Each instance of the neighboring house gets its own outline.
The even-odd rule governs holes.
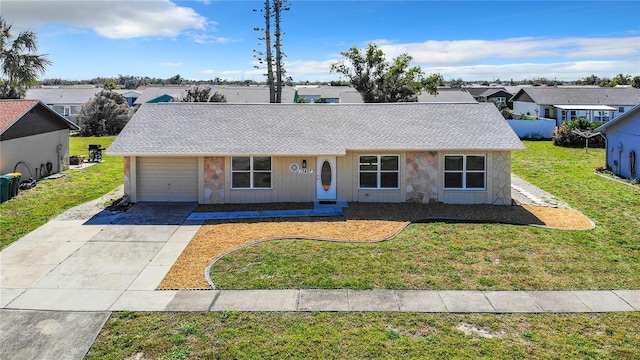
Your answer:
[[[640,106],[639,104],[611,121],[600,126],[594,131],[602,133],[606,139],[606,166],[619,176],[640,181],[640,160],[638,160],[640,153]]]
[[[522,114],[544,118],[556,119],[556,126],[560,126],[564,121],[570,121],[582,116],[592,122],[606,122],[615,118],[640,103],[640,89],[632,88],[571,87],[570,87],[533,87],[522,89],[511,98],[514,114]]]
[[[294,101],[301,98],[307,103],[311,103],[320,98],[324,99],[326,103],[363,103],[360,93],[351,87],[341,86],[332,87],[312,86],[296,87],[296,97]],[[418,97],[418,102],[472,103],[476,103],[475,99],[467,92],[461,89],[443,88],[438,88],[438,95],[432,95],[426,92],[422,92]]]
[[[71,122],[77,125],[76,116],[80,111],[83,104],[92,99],[103,89],[94,87],[89,88],[83,87],[61,87],[57,88],[36,88],[28,90],[25,97],[27,99],[35,99],[40,101],[48,106]]]
[[[353,88],[346,86],[299,86],[295,88],[295,96],[293,101],[296,102],[301,101],[298,99],[303,99],[305,103],[312,103],[319,99],[323,99],[325,103],[363,103],[360,94]]]
[[[124,156],[124,188],[130,201],[175,201],[204,203],[253,203],[330,201],[447,203],[511,205],[511,151],[525,148],[493,104],[415,103],[371,104],[317,104],[313,106],[294,104],[245,104],[167,103],[142,105],[108,150],[108,155]]]
[[[514,95],[503,87],[468,87],[464,89],[470,93],[476,101],[481,102],[493,102],[502,103],[509,106],[509,99]]]
[[[210,96],[217,92],[225,96],[228,103],[269,103],[269,89],[265,86],[223,86],[217,85],[213,86],[207,85],[199,85],[200,88],[211,88]],[[146,103],[180,102],[187,93],[189,86],[185,87],[148,87],[143,90],[141,96],[133,103],[137,106]],[[282,103],[292,103],[294,100],[294,90],[290,87],[283,87]]]
[[[514,94],[510,93],[503,89],[497,88],[492,89],[488,89],[477,96],[476,100],[480,102],[493,102],[501,104],[508,105],[508,101]]]
[[[127,103],[129,107],[133,107],[136,100],[141,96],[142,92],[143,91],[133,90],[116,90],[114,91],[122,95],[127,101]]]
[[[269,103],[270,98],[269,95],[269,88],[265,86],[212,86],[211,95],[217,92],[225,96],[228,103]],[[282,103],[291,103],[294,101],[295,91],[292,87],[285,87],[282,88]]]
[[[418,97],[418,102],[423,102],[434,103],[438,102],[445,103],[478,103],[470,93],[463,89],[457,88],[438,88],[438,94],[432,95],[426,92],[422,92]]]
[[[140,96],[133,102],[133,106],[138,106],[145,103],[158,103],[180,101],[181,98],[186,95],[186,92],[189,87],[187,86],[176,87],[164,86],[159,86],[157,87],[146,87],[143,89],[137,90],[141,92]]]
[[[15,171],[23,173],[23,178],[38,178],[48,174],[56,173],[68,168],[69,162],[69,130],[80,130],[77,126],[37,100],[0,100],[0,174],[10,173]]]

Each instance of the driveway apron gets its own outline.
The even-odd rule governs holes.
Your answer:
[[[0,252],[1,279],[0,306],[10,309],[97,311],[107,310],[128,290],[154,290],[188,242],[171,240],[196,204],[147,204],[141,203],[122,213],[102,212],[90,215],[84,219],[60,217],[49,222]]]

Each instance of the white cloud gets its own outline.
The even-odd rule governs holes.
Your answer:
[[[413,57],[415,63],[426,66],[471,65],[493,59],[565,58],[570,59],[623,57],[638,56],[640,52],[640,37],[608,38],[544,38],[524,37],[493,40],[426,41],[418,43],[395,44],[387,40],[376,40],[375,42],[385,53],[389,59],[393,58],[403,53],[407,53]]]
[[[570,37],[566,38],[536,38],[532,37],[485,40],[428,41],[417,43],[396,43],[390,40],[380,39],[370,41],[382,48],[388,60],[406,52],[413,57],[413,64],[420,66],[425,73],[441,73],[446,79],[459,77],[468,80],[514,79],[555,78],[562,80],[574,80],[594,74],[600,76],[611,77],[621,73],[637,75],[640,68],[640,37],[611,37],[589,38]],[[336,59],[321,62],[315,61],[287,61],[287,70],[296,80],[315,79],[339,79],[339,74],[329,74],[330,65],[339,60],[339,56],[332,55]]]
[[[196,43],[203,44],[209,44],[213,43],[226,44],[239,41],[233,39],[222,37],[218,37],[203,33],[192,33],[191,36]]]
[[[159,65],[166,67],[180,67],[184,66],[184,63],[182,62],[163,62]]]
[[[619,73],[630,74],[637,74],[638,64],[633,61],[595,61],[589,60],[587,61],[540,63],[517,63],[497,65],[477,65],[423,68],[424,73],[441,73],[446,80],[460,78],[467,80],[489,80],[496,79],[507,80],[512,79],[517,80],[542,78],[564,80],[577,80],[592,75],[592,74],[603,77],[612,77]]]
[[[98,34],[106,38],[121,39],[151,36],[176,37],[183,32],[189,30],[195,30],[204,31],[213,24],[190,8],[179,6],[168,0],[148,0],[126,1],[86,0],[76,1],[42,0],[38,1],[24,0],[2,0],[2,7],[3,17],[17,28],[31,28],[48,23],[54,23],[70,25],[76,27],[86,27],[91,28]]]

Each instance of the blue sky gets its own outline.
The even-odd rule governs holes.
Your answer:
[[[283,14],[283,49],[287,55],[285,67],[295,81],[335,80],[340,76],[330,73],[330,65],[340,59],[340,53],[352,46],[365,47],[370,41],[378,44],[390,59],[402,53],[410,54],[425,73],[440,73],[447,79],[460,77],[466,80],[521,79],[545,78],[563,80],[574,80],[594,74],[601,77],[612,77],[619,73],[640,75],[640,1],[320,1],[290,0],[291,10]],[[184,78],[203,80],[216,78],[264,80],[264,70],[254,68],[253,50],[260,48],[254,27],[263,25],[260,14],[251,10],[263,7],[263,1],[161,0],[110,1],[104,0],[1,0],[0,13],[17,30],[31,29],[37,33],[41,53],[47,54],[53,64],[42,78],[82,79],[128,75],[165,78],[178,74]]]

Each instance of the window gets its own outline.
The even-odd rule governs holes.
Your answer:
[[[271,188],[271,157],[268,157],[249,156],[245,157],[232,157],[232,189],[267,189]]]
[[[368,155],[359,157],[359,188],[384,189],[395,189],[399,188],[399,156],[393,155]]]
[[[485,189],[485,180],[486,176],[485,163],[485,156],[479,155],[452,155],[450,156],[445,156],[444,168],[444,185],[445,189]]]
[[[618,107],[619,114],[620,113],[624,113],[625,109],[625,107]]]

